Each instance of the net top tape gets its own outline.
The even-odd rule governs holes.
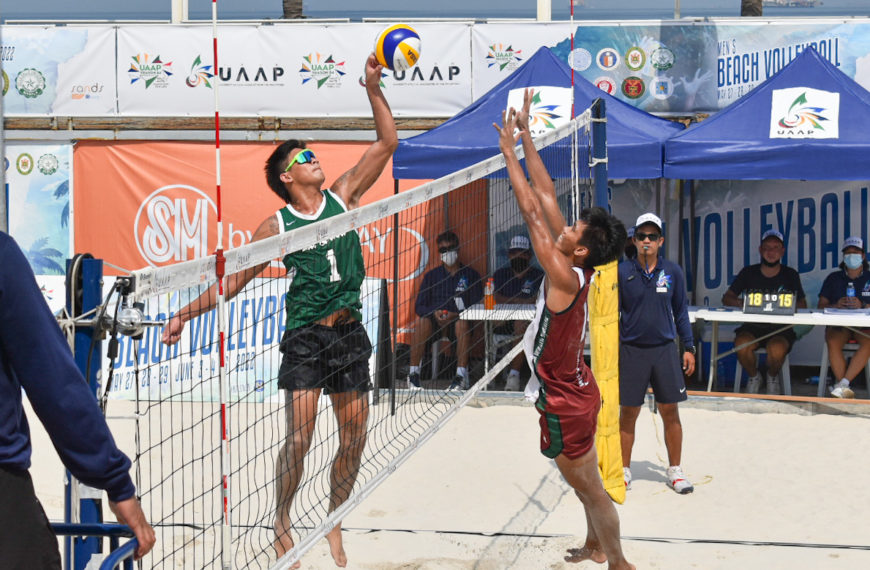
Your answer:
[[[232,249],[225,252],[225,274],[230,275],[251,267],[280,258],[291,252],[307,249],[353,230],[357,230],[369,224],[426,202],[491,174],[505,167],[504,155],[498,154],[461,170],[406,191],[319,222]],[[210,284],[216,280],[216,254],[162,267],[149,267],[131,272],[133,283],[131,294],[136,302],[178,290]],[[587,110],[567,124],[534,138],[535,147],[541,149],[570,136],[580,129],[589,130],[592,120],[591,111]],[[524,155],[521,145],[516,148],[518,158],[522,159]]]

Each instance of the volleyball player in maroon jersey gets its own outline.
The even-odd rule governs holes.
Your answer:
[[[568,227],[556,201],[554,184],[535,148],[529,130],[529,114],[532,92],[526,89],[522,110],[518,114],[513,108],[503,113],[502,126],[494,125],[499,132],[499,142],[521,214],[526,222],[534,251],[547,276],[539,297],[535,319],[526,331],[526,349],[533,371],[540,383],[536,407],[540,415],[542,454],[553,459],[583,504],[587,523],[587,537],[582,548],[570,549],[565,561],[574,562],[589,559],[599,563],[607,562],[610,569],[635,568],[625,560],[621,547],[618,515],[601,481],[594,441],[601,398],[596,382],[583,357],[587,294],[594,266],[616,260],[626,240],[626,230],[621,222],[600,208],[582,210],[579,221]],[[522,141],[531,183],[527,181],[514,149],[518,139]]]

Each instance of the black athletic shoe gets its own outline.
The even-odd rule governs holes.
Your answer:
[[[421,390],[422,388],[420,377],[419,373],[410,373],[407,378],[408,388],[411,390]]]
[[[458,374],[457,374],[449,386],[447,391],[454,391],[467,390],[469,387],[469,383],[468,379]]]

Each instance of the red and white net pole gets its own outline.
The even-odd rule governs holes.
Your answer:
[[[576,129],[572,131],[571,139],[572,141],[571,150],[571,183],[572,187],[571,192],[572,207],[575,223],[579,218],[580,209],[579,188],[579,176],[577,164],[577,153],[579,144]],[[570,39],[568,62],[571,72],[571,119],[575,119],[575,99],[574,38],[575,27],[574,24],[574,0],[568,0],[570,13],[569,19]]]
[[[223,244],[222,196],[221,189],[220,121],[219,106],[219,77],[217,23],[217,0],[212,0],[213,64],[213,84],[215,115],[215,167],[217,218],[216,274],[218,286],[217,308],[218,312],[219,346],[219,380],[220,402],[221,451],[220,455],[222,501],[221,548],[221,564],[224,569],[231,569],[231,544],[230,489],[229,485],[230,465],[229,432],[228,418],[229,384],[227,374],[226,343],[227,332],[226,323],[226,286],[225,263]]]

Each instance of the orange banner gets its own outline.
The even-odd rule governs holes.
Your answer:
[[[211,254],[217,246],[217,200],[213,143],[177,142],[84,142],[77,143],[74,152],[74,206],[76,251],[87,252],[125,270],[166,265]],[[439,264],[437,252],[433,256],[436,235],[448,224],[440,198],[399,216],[399,256],[394,256],[393,217],[360,229],[361,244],[369,277],[393,280],[392,259],[399,259],[399,342],[410,341],[405,334],[414,316],[414,300],[423,273]],[[222,206],[225,249],[247,244],[260,223],[284,204],[266,185],[263,167],[276,143],[226,143],[221,146]],[[317,142],[308,144],[320,159],[327,177],[326,187],[358,162],[370,142]],[[394,193],[391,163],[361,201],[365,205]],[[402,191],[418,185],[421,181],[401,181]],[[106,274],[121,273],[106,265]],[[473,250],[480,249],[481,243],[474,243]],[[485,274],[485,264],[477,269]],[[390,287],[390,306],[394,302]]]

